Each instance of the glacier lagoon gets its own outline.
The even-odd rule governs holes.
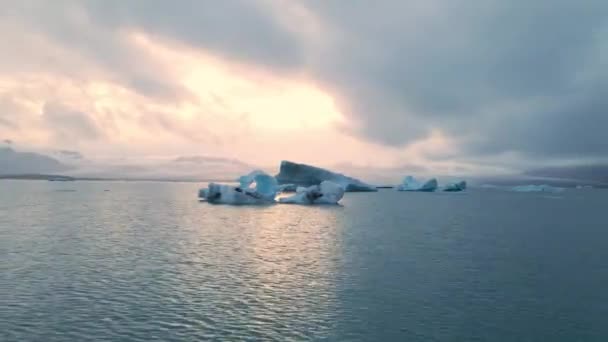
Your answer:
[[[374,193],[346,193],[339,206],[216,206],[198,202],[193,195],[202,184],[142,182],[74,182],[0,181],[0,341],[122,340],[127,341],[239,340],[418,341],[606,341],[608,332],[605,322],[608,298],[604,285],[608,283],[608,232],[604,213],[608,190],[568,190],[557,194],[529,193],[472,188],[463,193],[412,193],[384,190]]]

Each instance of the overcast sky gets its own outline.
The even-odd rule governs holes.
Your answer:
[[[608,151],[608,0],[395,0],[391,1],[191,0],[0,0],[0,40],[4,46],[0,63],[0,140],[10,139],[14,145],[33,150],[76,150],[89,157],[172,157],[182,155],[225,156],[264,166],[288,159],[325,165],[344,164],[367,166],[426,168],[440,172],[499,172],[548,165],[606,162]]]

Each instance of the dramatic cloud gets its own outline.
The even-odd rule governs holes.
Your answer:
[[[334,47],[320,68],[319,75],[335,86],[342,97],[347,114],[359,125],[355,126],[361,134],[382,143],[396,145],[413,142],[436,128],[459,141],[467,153],[494,153],[512,151],[545,155],[608,154],[608,145],[603,137],[608,108],[605,99],[607,73],[605,58],[608,51],[608,4],[602,1],[586,1],[582,3],[567,1],[424,1],[379,2],[371,6],[361,0],[347,3],[318,1],[313,9],[338,32]]]
[[[426,165],[422,168],[457,172],[497,168],[523,168],[534,164],[602,160],[608,156],[608,139],[604,139],[608,118],[608,2],[597,0],[582,1],[417,0],[369,2],[364,0],[295,2],[283,0],[180,1],[172,2],[157,0],[106,1],[98,0],[23,1],[1,4],[0,37],[12,48],[0,64],[6,86],[0,88],[0,132],[13,139],[17,128],[30,127],[32,141],[44,142],[47,127],[55,140],[77,139],[112,141],[105,148],[129,145],[133,153],[166,145],[165,152],[175,152],[187,144],[199,144],[205,151],[253,156],[275,145],[275,156],[283,149],[299,150],[299,156],[330,155],[338,162],[355,162],[359,165],[381,161],[396,170],[402,165]],[[21,84],[41,84],[59,79],[66,85],[51,92]],[[44,104],[56,102],[66,104],[60,111]]]

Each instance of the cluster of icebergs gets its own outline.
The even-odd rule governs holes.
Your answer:
[[[269,204],[273,203],[298,204],[337,204],[343,197],[345,192],[378,191],[377,187],[348,176],[313,166],[286,161],[281,161],[279,174],[272,176],[259,169],[238,178],[238,186],[224,184],[210,183],[207,188],[200,189],[199,197],[210,203],[219,204]],[[411,191],[432,192],[437,190],[439,182],[435,179],[422,183],[411,176],[407,176],[397,188],[400,191]],[[466,182],[462,181],[457,183],[451,183],[444,186],[443,191],[462,191],[466,189]],[[290,196],[282,196],[277,199],[278,194],[296,192]]]
[[[378,191],[375,187],[350,177],[312,166],[283,161],[278,176],[272,176],[260,170],[256,170],[246,175],[239,177],[237,186],[222,184],[210,183],[207,188],[200,189],[198,197],[210,203],[219,204],[269,204],[277,202],[276,198],[280,193],[296,192],[293,195],[279,198],[278,203],[293,204],[337,204],[343,197],[345,192],[360,191]]]
[[[199,191],[199,197],[210,203],[219,204],[271,204],[275,203],[294,204],[338,204],[346,192],[367,191],[378,191],[378,188],[354,178],[309,165],[283,161],[280,166],[280,172],[275,176],[270,175],[259,169],[238,178],[238,185],[212,183]],[[440,188],[437,179],[433,178],[423,182],[416,179],[412,176],[407,176],[397,187],[397,191],[428,192],[435,192]],[[508,188],[513,192],[547,192],[554,193],[563,191],[563,189],[546,185],[524,185]],[[460,192],[466,190],[467,186],[466,180],[445,184],[440,190],[447,192]]]
[[[256,170],[247,175],[239,177],[239,186],[211,183],[207,187],[199,190],[199,197],[210,203],[217,204],[232,204],[236,205],[247,204],[267,204],[276,203],[276,199],[277,195],[283,192],[287,192],[294,186],[291,184],[279,185],[276,178],[260,170]],[[278,203],[309,204],[337,204],[343,197],[345,190],[342,186],[330,181],[324,181],[317,185],[313,185],[309,187],[297,187],[294,195],[287,197],[279,198]]]
[[[423,183],[422,183],[417,180],[412,176],[406,176],[401,184],[397,188],[398,191],[406,191],[429,192],[433,192],[437,190],[439,186],[437,179],[433,178]],[[449,183],[443,187],[443,191],[450,192],[455,192],[464,191],[467,186],[466,181],[459,181],[461,182]]]

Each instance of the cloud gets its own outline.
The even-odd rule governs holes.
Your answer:
[[[346,2],[315,0],[299,3],[277,0],[194,1],[186,0],[175,3],[158,0],[109,1],[95,0],[62,0],[53,2],[25,1],[9,6],[2,16],[0,36],[18,52],[7,56],[0,66],[6,72],[51,70],[76,80],[103,79],[120,85],[152,100],[155,104],[188,101],[190,95],[171,66],[163,63],[133,41],[134,34],[143,33],[153,41],[177,48],[185,46],[232,62],[248,64],[283,75],[304,75],[332,95],[335,102],[346,119],[335,129],[385,147],[387,151],[406,149],[428,139],[438,132],[450,141],[449,153],[426,152],[427,159],[481,163],[504,160],[512,165],[532,160],[539,162],[577,158],[586,159],[608,155],[608,144],[605,139],[608,105],[604,94],[608,84],[608,3],[600,0],[588,0],[583,4],[565,0],[524,1],[412,0],[371,3],[360,0]],[[203,129],[205,123],[176,119],[167,109],[147,108],[142,110],[138,124],[155,132],[161,130],[193,142],[221,145],[226,135]],[[86,110],[88,117],[76,111],[63,111],[69,128],[53,127],[64,137],[71,131],[86,132],[86,137],[100,138],[100,116]],[[0,126],[19,125],[17,119],[0,113]],[[230,107],[219,94],[213,97],[217,107]],[[15,39],[10,32],[20,32],[23,38]]]
[[[23,111],[17,103],[10,97],[3,95],[0,91],[0,128],[14,130],[18,129],[19,126],[17,122]]]
[[[52,2],[26,0],[22,2],[2,6],[11,9],[0,13],[0,37],[9,42],[14,50],[0,65],[0,69],[8,73],[31,72],[53,72],[83,82],[102,79],[119,83],[145,96],[173,101],[190,96],[189,92],[175,82],[170,70],[140,49],[133,42],[127,27],[105,27],[95,20],[102,13],[96,13],[86,6],[90,1],[59,0]]]
[[[254,0],[210,1],[184,0],[177,3],[160,0],[138,0],[112,3],[102,0],[91,0],[84,3],[88,13],[95,13],[91,17],[100,25],[110,30],[131,28],[166,37],[233,59],[284,69],[289,69],[301,66],[304,53],[295,36],[283,28],[278,19],[263,1]]]
[[[14,123],[8,120],[8,119],[1,116],[0,117],[0,125],[10,128],[14,128],[16,127]]]
[[[85,2],[97,24],[111,30],[133,28],[164,36],[226,57],[272,68],[277,72],[305,69],[334,93],[342,111],[350,119],[344,126],[359,136],[389,146],[404,146],[428,137],[435,129],[452,138],[461,149],[461,155],[480,155],[513,152],[550,158],[568,157],[574,154],[591,156],[608,153],[602,127],[606,120],[606,104],[600,90],[605,86],[608,27],[608,5],[603,1],[588,1],[583,5],[566,0],[529,2],[523,0],[474,2],[462,0],[449,0],[386,2],[371,5],[362,1],[347,2],[310,1],[303,5],[315,19],[323,23],[330,43],[320,47],[318,51],[310,51],[300,36],[286,28],[272,10],[281,1],[233,1],[225,3],[194,1],[177,5],[161,1],[136,1],[116,3],[110,6],[100,1]],[[310,55],[322,56],[311,62]]]
[[[56,151],[59,155],[72,159],[76,160],[80,160],[84,159],[84,157],[81,153],[77,151],[63,150],[58,150],[60,151]]]
[[[90,116],[85,113],[77,111],[58,103],[47,102],[43,107],[42,118],[53,134],[56,140],[62,142],[74,142],[86,140],[96,140],[102,137],[103,133],[94,120]]]
[[[498,153],[508,151],[551,156],[566,156],[574,153],[591,154],[608,153],[608,147],[602,139],[607,107],[601,89],[605,89],[606,72],[604,59],[608,34],[608,4],[602,1],[589,1],[583,5],[567,1],[539,1],[532,3],[525,1],[473,1],[385,2],[369,6],[359,1],[348,3],[313,1],[314,11],[332,25],[339,37],[323,62],[318,67],[318,76],[334,87],[341,96],[342,104],[360,135],[387,145],[401,145],[411,143],[438,129],[461,143],[462,153]]]

